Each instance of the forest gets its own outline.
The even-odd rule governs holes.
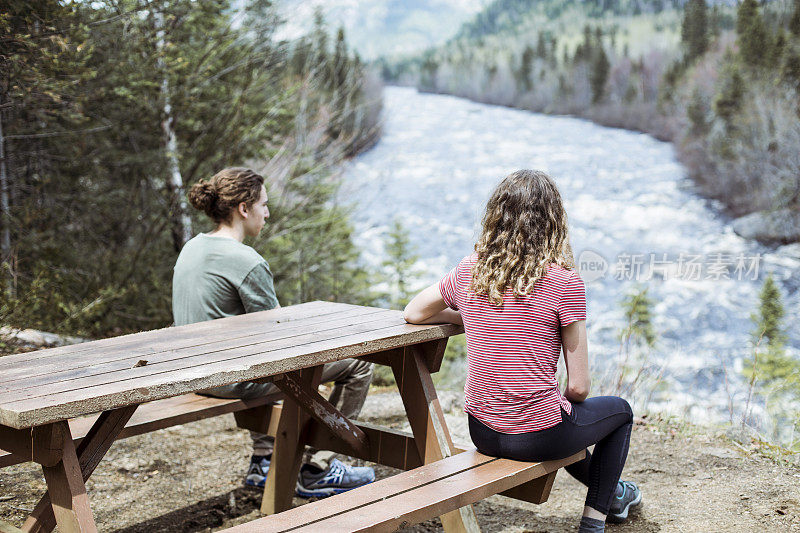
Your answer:
[[[185,192],[194,182],[228,166],[250,166],[263,174],[268,182],[272,216],[266,230],[251,244],[270,261],[282,304],[321,299],[363,302],[371,289],[352,240],[346,207],[335,203],[338,164],[374,143],[380,135],[381,83],[348,47],[343,30],[332,31],[319,16],[307,36],[288,42],[274,37],[280,23],[269,0],[256,0],[241,8],[226,0],[105,0],[88,3],[51,0],[10,0],[0,12],[0,252],[2,256],[0,318],[4,324],[96,338],[171,325],[170,305],[172,268],[181,246],[195,233],[211,229],[211,223],[187,206]]]
[[[389,58],[381,62],[383,77],[393,83],[414,85],[423,90],[462,96],[482,102],[511,106],[540,112],[580,116],[605,125],[642,131],[675,143],[677,153],[701,195],[720,201],[727,214],[737,219],[733,227],[741,235],[773,246],[800,241],[800,97],[800,2],[744,0],[737,5],[699,0],[685,2],[650,0],[576,2],[496,0],[444,45],[412,57]]]

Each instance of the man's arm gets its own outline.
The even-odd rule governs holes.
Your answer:
[[[278,300],[275,293],[272,274],[266,262],[262,262],[251,270],[245,278],[238,290],[241,299],[246,313],[254,312],[272,309],[280,307]]]

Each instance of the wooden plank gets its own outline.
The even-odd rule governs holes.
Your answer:
[[[289,374],[282,374],[273,377],[273,383],[280,388],[282,392],[296,402],[301,409],[345,443],[361,457],[369,455],[369,440],[365,433],[344,416],[341,412],[320,395],[316,388],[304,387]]]
[[[290,508],[292,501],[305,447],[304,430],[309,417],[292,398],[287,398],[284,402],[278,426],[278,431],[274,439],[273,455],[270,468],[266,478],[264,491],[260,510],[262,514],[275,514]],[[302,384],[309,388],[314,388],[318,386],[321,380],[322,366],[294,372],[293,376]]]
[[[540,505],[548,500],[557,472],[556,470],[547,475],[534,479],[526,483],[517,486],[500,493],[503,496]]]
[[[244,533],[290,531],[392,531],[433,517],[458,507],[468,505],[495,493],[508,489],[521,482],[525,483],[540,477],[546,477],[558,469],[582,458],[581,453],[565,459],[540,463],[527,463],[489,457],[472,450],[376,482],[334,497],[304,505],[272,517],[267,517],[228,529],[225,533]]]
[[[145,366],[136,366],[136,358],[121,362],[104,363],[80,369],[73,369],[68,373],[31,379],[31,385],[18,389],[8,389],[0,391],[0,402],[17,401],[44,396],[55,390],[60,392],[78,389],[119,380],[137,378],[208,362],[258,353],[264,354],[290,347],[302,346],[309,343],[340,338],[350,335],[399,325],[397,311],[382,311],[368,316],[350,317],[342,320],[330,321],[310,331],[304,327],[287,330],[271,329],[243,344],[238,341],[221,340],[212,344],[172,350],[151,356]],[[17,383],[10,386],[21,386]]]
[[[229,329],[214,336],[194,337],[182,343],[166,340],[149,345],[145,353],[118,350],[105,352],[101,355],[94,353],[55,358],[46,363],[34,361],[28,362],[4,370],[0,382],[0,397],[7,397],[9,392],[36,389],[49,383],[66,382],[73,379],[131,368],[142,360],[151,366],[158,363],[183,357],[301,336],[311,332],[324,331],[369,322],[385,317],[395,317],[400,324],[400,317],[396,311],[367,308],[358,308],[333,315],[326,315],[303,321],[292,321],[251,326],[237,332]]]
[[[212,363],[206,362],[200,365],[75,391],[54,393],[45,398],[0,404],[0,423],[11,427],[22,428],[123,406],[132,403],[141,403],[231,383],[256,379],[282,372],[387,350],[401,346],[447,337],[458,327],[445,325],[421,326],[406,324],[312,343],[266,354],[258,353],[229,358]]]
[[[387,366],[391,366],[394,359],[402,359],[404,348],[397,348],[391,350],[375,353],[360,357],[360,359],[376,364]]]
[[[274,436],[277,432],[282,406],[277,404],[267,404],[239,411],[233,412],[237,427],[260,433]]]
[[[66,422],[59,422],[60,429],[65,435],[62,459],[54,466],[43,466],[42,468],[47,484],[49,497],[52,502],[52,510],[61,533],[91,533],[97,531],[91,511],[79,460]],[[39,526],[39,522],[32,516],[23,526],[23,531],[43,531]]]
[[[363,422],[353,422],[360,430],[366,434],[369,441],[369,447],[366,455],[361,455],[340,439],[336,438],[331,432],[317,423],[309,427],[309,434],[308,445],[318,449],[327,450],[403,470],[407,470],[419,467],[422,463],[412,434]]]
[[[189,394],[141,405],[134,414],[123,431],[119,434],[118,439],[126,438],[170,427],[232,412],[236,414],[261,407],[269,407],[270,402],[282,399],[282,395],[246,400],[212,398],[193,394]],[[76,448],[96,421],[98,416],[88,416],[68,421]],[[0,468],[30,461],[30,455],[14,455],[0,451]],[[4,442],[0,438],[0,446]]]
[[[51,424],[27,429],[16,429],[0,425],[0,444],[6,450],[21,458],[24,458],[29,461],[34,461],[45,466],[53,466],[59,463],[62,457],[63,442],[68,436],[63,431],[65,426]]]
[[[447,340],[437,341],[441,345],[432,347],[430,343],[423,347],[417,345],[407,347],[402,360],[393,361],[392,368],[420,454],[425,464],[451,456],[455,451],[427,364],[431,361],[430,352],[436,355],[443,353]],[[462,532],[479,533],[480,529],[471,505],[441,516],[444,529],[449,533]]]
[[[407,470],[421,466],[422,462],[420,458],[412,434],[360,421],[352,421],[367,437],[370,444],[366,455],[361,455],[349,445],[334,435],[325,427],[315,421],[310,421],[307,430],[307,445],[318,449],[330,451],[403,470]],[[276,435],[282,406],[277,404],[253,408],[235,413],[238,427],[270,435]]]
[[[100,354],[113,350],[128,351],[150,346],[159,341],[175,342],[227,331],[233,328],[244,328],[326,314],[331,314],[360,306],[330,302],[317,301],[248,314],[195,323],[190,325],[152,330],[76,344],[5,356],[0,361],[0,374],[9,366],[35,361],[40,363],[49,358],[78,354],[89,351],[94,351]]]
[[[226,530],[232,532],[285,530],[300,526],[312,521],[325,519],[361,506],[369,505],[374,502],[384,500],[396,494],[404,494],[414,489],[474,468],[479,465],[493,462],[499,459],[480,454],[474,450],[450,458],[445,461],[439,461],[383,479],[362,487],[313,503],[300,506],[274,516],[261,519]],[[282,529],[272,529],[271,524],[279,524]]]
[[[569,462],[565,460],[534,464],[498,459],[497,461],[479,466],[404,493],[393,495],[370,504],[330,518],[322,522],[317,521],[293,530],[297,532],[340,531],[356,532],[369,531],[393,531],[469,505],[489,496],[511,488],[522,480],[527,482],[537,477],[546,475]]]

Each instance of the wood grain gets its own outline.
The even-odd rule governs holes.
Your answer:
[[[547,476],[558,469],[582,458],[581,453],[565,459],[540,463],[528,463],[488,457],[474,450],[468,451],[376,482],[340,495],[301,506],[280,514],[264,518],[225,530],[230,533],[301,531],[393,531],[475,502],[488,496],[534,479]]]
[[[447,337],[460,327],[443,325],[424,326],[401,324],[373,330],[362,331],[333,338],[323,338],[301,346],[293,346],[268,352],[240,353],[220,352],[214,361],[203,360],[175,369],[142,376],[130,376],[122,380],[76,390],[53,392],[46,396],[15,401],[4,399],[0,405],[0,423],[10,427],[23,428],[115,408],[134,403],[141,403],[222,385],[261,378],[297,369],[387,350],[398,347]],[[150,368],[146,366],[131,371],[143,372]]]

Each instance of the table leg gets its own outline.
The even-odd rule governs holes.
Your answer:
[[[294,399],[286,397],[283,404],[278,425],[270,468],[267,474],[261,508],[261,513],[265,515],[274,514],[291,508],[292,500],[305,448],[306,440],[305,430],[310,417],[302,410]],[[292,377],[303,384],[313,388],[318,386],[321,380],[322,366],[291,373]]]
[[[85,486],[76,450],[68,426],[67,422],[59,422],[68,436],[63,443],[62,459],[54,466],[42,466],[48,489],[48,493],[39,503],[31,516],[23,526],[23,531],[51,531],[57,523],[62,532],[96,532],[97,530],[90,508]],[[36,511],[41,512],[41,517],[36,516]],[[47,513],[43,504],[46,499]]]
[[[63,422],[66,437],[64,441],[64,454],[61,462],[53,467],[43,467],[49,492],[42,497],[23,526],[25,532],[48,533],[54,529],[57,522],[62,532],[81,531],[96,531],[85,490],[85,483],[88,479],[135,411],[137,406],[133,405],[102,413],[76,450],[67,423]],[[66,505],[76,505],[67,509],[75,509],[78,513],[64,511]],[[73,517],[82,518],[83,522],[74,522]],[[85,499],[85,513],[82,506]],[[90,523],[85,521],[87,515]]]
[[[424,347],[419,345],[406,347],[402,358],[396,358],[392,363],[392,368],[407,414],[420,456],[425,464],[453,455],[455,451],[426,361],[429,357],[422,351],[426,349],[443,350],[441,345],[427,343]],[[481,532],[471,505],[440,516],[446,533],[464,532],[475,533]],[[447,340],[443,339],[439,343],[446,344]]]

